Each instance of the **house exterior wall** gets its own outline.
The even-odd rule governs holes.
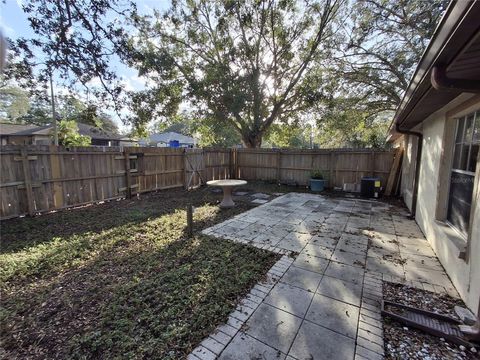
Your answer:
[[[406,205],[410,211],[412,210],[413,188],[414,181],[415,175],[415,166],[417,153],[418,139],[416,136],[405,135],[403,138],[404,158],[403,156],[402,166],[401,191],[401,195]]]
[[[124,147],[134,147],[139,146],[139,145],[138,141],[130,140],[120,140],[119,142],[119,146]]]
[[[119,140],[115,140],[101,139],[92,138],[91,141],[91,145],[94,146],[119,146],[120,141]]]
[[[17,136],[7,135],[2,138],[2,145],[30,145],[34,144],[33,141],[33,137],[31,136]]]
[[[52,136],[48,135],[35,135],[33,140],[33,144],[38,145],[48,145],[53,144],[53,140]]]
[[[463,239],[449,226],[436,218],[439,196],[446,196],[441,192],[449,189],[439,190],[442,160],[445,155],[444,144],[444,136],[455,136],[451,133],[451,127],[446,127],[449,117],[447,113],[467,100],[470,96],[464,94],[454,100],[443,108],[428,117],[421,125],[414,129],[423,133],[422,153],[416,213],[416,220],[463,300],[470,309],[477,314],[480,297],[480,202],[474,203],[472,211],[473,221],[471,225],[471,233],[469,239],[469,258],[466,260],[459,258],[461,252],[465,250],[467,242]],[[413,191],[413,179],[415,168],[416,148],[411,136],[405,138],[405,156],[403,165],[402,184],[402,193],[407,206],[411,206],[411,195]],[[415,149],[409,150],[410,146]],[[448,130],[448,135],[444,132]],[[479,181],[478,176],[475,181]]]
[[[47,135],[27,135],[23,136],[11,135],[2,136],[1,145],[43,145],[51,143],[51,137]]]

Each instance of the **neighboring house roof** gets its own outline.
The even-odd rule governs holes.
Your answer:
[[[168,143],[171,141],[176,140],[180,142],[178,143],[185,144],[194,144],[195,142],[194,138],[189,136],[184,135],[174,132],[167,132],[163,133],[155,134],[150,135],[149,140],[150,142],[155,143]]]
[[[81,123],[78,123],[79,133],[82,135],[90,136],[93,139],[115,140],[120,140],[122,137],[122,135],[115,134],[99,128],[89,125]]]
[[[5,124],[0,124],[0,135],[21,136],[46,135],[51,135],[52,131],[52,125],[41,126],[29,125]],[[77,123],[80,135],[87,135],[93,139],[112,140],[121,140],[124,136],[112,133],[102,129],[89,125],[81,123]]]
[[[129,137],[131,136],[126,135],[120,135],[119,139],[123,141],[139,141],[134,138]]]
[[[432,76],[432,72],[443,74],[444,84],[452,79],[459,80],[463,83],[475,81],[480,81],[480,20],[480,1],[452,1],[446,10],[415,71],[401,103],[396,112],[390,131],[394,138],[400,135],[394,131],[397,123],[401,130],[411,129],[423,121],[430,115],[444,106],[466,90],[457,87],[445,88],[436,82],[437,76]],[[434,86],[435,81],[438,91]]]
[[[2,136],[15,134],[21,131],[30,130],[32,130],[38,128],[38,126],[34,125],[11,124],[7,123],[0,123],[0,135]]]
[[[51,135],[52,130],[52,126],[51,125],[48,125],[44,126],[37,126],[17,132],[12,135],[19,136],[25,136],[42,135],[47,136]]]

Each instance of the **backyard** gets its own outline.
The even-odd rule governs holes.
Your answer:
[[[476,349],[467,350],[380,316],[381,299],[390,299],[454,315],[453,306],[463,304],[428,243],[401,203],[396,200],[366,200],[350,193],[328,191],[315,195],[305,188],[256,181],[234,191],[235,207],[220,210],[221,191],[206,186],[193,190],[171,189],[129,199],[118,200],[31,217],[11,219],[2,223],[1,281],[3,358],[144,358],[205,360],[210,359],[304,359],[328,357],[338,359],[425,358],[438,359],[449,358],[474,359]],[[194,237],[187,236],[186,209],[189,204],[194,206]]]
[[[276,254],[241,244],[199,235],[199,230],[223,221],[252,207],[250,202],[240,200],[235,208],[220,211],[217,205],[220,196],[203,187],[194,191],[172,190],[144,196],[140,199],[117,201],[30,218],[13,219],[2,223],[1,276],[3,358],[150,358],[173,359],[184,357],[234,309],[238,300],[262,277],[278,258]],[[186,234],[186,204],[195,205],[194,222],[196,235],[190,239]]]
[[[19,0],[0,2],[0,98],[0,359],[331,360],[480,360],[480,122],[480,1],[440,0],[305,0],[183,1]]]

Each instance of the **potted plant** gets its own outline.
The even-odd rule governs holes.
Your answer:
[[[310,187],[311,191],[318,192],[320,192],[324,190],[325,186],[325,180],[323,175],[321,171],[319,170],[312,170],[310,174]]]

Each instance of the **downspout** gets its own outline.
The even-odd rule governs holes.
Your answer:
[[[419,132],[412,131],[406,130],[401,130],[400,125],[396,123],[395,131],[401,134],[416,136],[418,140],[417,149],[414,183],[412,199],[411,218],[415,219],[416,211],[416,207],[418,195],[419,180],[420,174],[420,165],[422,153],[423,134]]]

